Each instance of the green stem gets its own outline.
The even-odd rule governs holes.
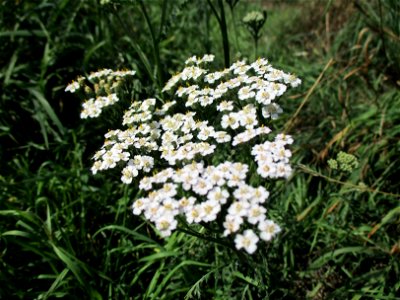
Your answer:
[[[216,17],[219,24],[221,23],[221,20],[218,14],[218,13],[215,8],[211,1],[212,0],[207,0],[207,1],[213,12],[215,16]]]
[[[147,25],[149,29],[153,45],[153,54],[155,62],[156,68],[155,72],[159,82],[159,85],[162,86],[162,72],[160,66],[160,64],[159,43],[158,38],[156,38],[154,31],[153,26],[150,19],[144,4],[142,0],[139,0],[139,4],[142,12],[146,21]]]
[[[168,0],[164,0],[162,5],[162,9],[161,20],[158,34],[157,38],[157,42],[159,43],[161,39],[162,31],[165,23],[167,12],[167,8]]]
[[[222,0],[219,0],[219,4],[221,12],[221,24],[220,24],[224,50],[225,66],[227,68],[229,68],[230,64],[230,56],[229,41],[227,27],[225,13],[224,6]]]
[[[230,59],[229,40],[228,36],[226,20],[224,8],[222,0],[218,0],[218,3],[220,7],[220,14],[222,15],[219,15],[211,0],[207,0],[207,1],[213,12],[219,24],[221,32],[223,45],[224,55],[225,67],[228,68],[230,64]]]

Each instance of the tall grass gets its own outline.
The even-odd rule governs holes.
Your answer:
[[[211,51],[217,54],[221,67],[226,59],[218,19],[213,16],[209,2],[216,8],[224,4],[230,59],[253,56],[252,40],[239,20],[259,4],[239,1],[231,15],[228,5],[222,1],[203,1],[202,5],[187,1],[116,1],[112,4],[101,5],[96,1],[43,1],[38,4],[28,1],[6,1],[0,5],[0,60],[1,64],[0,147],[1,169],[0,174],[0,299],[50,299],[54,298],[113,299],[398,299],[400,292],[400,239],[400,186],[398,181],[400,116],[400,95],[398,87],[399,11],[397,2],[391,0],[359,1],[353,6],[346,1],[328,2],[288,1],[281,5],[266,6],[270,13],[259,45],[259,55],[270,57],[275,64],[296,73],[303,81],[303,89],[289,97],[285,116],[287,132],[295,137],[295,175],[288,181],[277,184],[270,197],[269,214],[282,224],[283,232],[278,239],[251,256],[210,240],[214,233],[204,228],[182,228],[167,240],[160,239],[150,224],[132,215],[129,206],[138,197],[136,188],[119,185],[117,174],[91,176],[89,172],[90,158],[102,141],[101,133],[112,126],[114,120],[82,122],[78,120],[79,102],[63,92],[66,83],[78,74],[102,68],[135,68],[138,72],[134,98],[156,93],[172,71],[183,64],[184,57]],[[341,151],[355,155],[360,165],[350,173],[330,169],[327,162]],[[310,22],[303,16],[314,15]],[[237,44],[232,42],[236,34],[239,39]]]

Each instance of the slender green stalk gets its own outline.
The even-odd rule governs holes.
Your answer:
[[[207,1],[213,12],[219,24],[221,32],[224,54],[224,59],[225,67],[229,68],[230,62],[230,57],[229,40],[227,28],[225,12],[224,7],[222,0],[218,0],[218,2],[220,10],[220,16],[218,13],[216,9],[211,0],[207,0]]]
[[[158,79],[159,85],[160,86],[161,86],[163,82],[162,77],[162,71],[160,62],[159,43],[159,39],[160,35],[159,34],[157,38],[155,35],[154,29],[152,23],[148,14],[145,6],[142,0],[139,0],[139,4],[143,15],[146,21],[146,23],[149,29],[153,46],[153,54],[155,62],[156,68],[155,72]],[[163,13],[164,15],[166,5],[165,7],[163,4]],[[163,15],[161,19],[165,18]],[[161,29],[160,27],[160,31],[161,33]],[[165,0],[164,3],[166,2]],[[161,25],[162,27],[162,22]]]
[[[219,0],[218,2],[220,7],[221,15],[221,25],[220,23],[222,37],[224,52],[225,66],[227,69],[230,65],[230,56],[229,41],[227,28],[225,12],[224,7],[222,0]]]

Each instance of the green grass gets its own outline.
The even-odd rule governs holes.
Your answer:
[[[359,6],[346,6],[346,1],[328,1],[322,5],[304,1],[293,1],[265,6],[270,13],[259,44],[259,55],[269,57],[273,64],[296,73],[303,81],[302,87],[280,101],[286,112],[279,121],[295,139],[293,163],[296,171],[292,178],[275,184],[268,206],[270,215],[284,228],[281,235],[251,256],[220,243],[215,233],[205,228],[181,228],[166,241],[158,237],[151,224],[131,214],[130,205],[138,195],[136,187],[120,185],[118,174],[109,173],[93,176],[89,171],[92,155],[102,143],[102,133],[115,125],[113,119],[83,122],[79,120],[79,101],[63,92],[65,85],[77,75],[105,67],[138,69],[135,99],[158,93],[160,84],[191,55],[210,51],[215,53],[220,64],[224,62],[223,47],[218,24],[206,2],[200,8],[189,1],[180,0],[163,7],[164,1],[143,1],[149,22],[139,4],[126,0],[114,5],[100,6],[97,1],[42,1],[38,5],[29,1],[8,1],[0,5],[0,86],[1,91],[0,120],[0,298],[9,299],[213,299],[399,299],[400,295],[400,205],[399,165],[400,97],[398,78],[400,39],[398,3],[394,0],[358,1]],[[247,3],[240,0],[235,9],[236,29],[233,25],[229,7],[225,7],[232,58],[253,56],[254,50],[250,36],[240,21],[247,12],[263,5],[263,1]],[[331,170],[326,161],[335,157],[341,151],[356,155],[360,165],[350,173]],[[150,38],[149,23],[154,30],[154,38]],[[165,10],[165,21],[159,18]],[[233,39],[237,30],[238,44]],[[121,18],[128,26],[121,26]]]

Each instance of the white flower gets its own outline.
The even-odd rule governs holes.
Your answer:
[[[202,220],[202,207],[199,205],[195,205],[186,211],[185,212],[186,217],[187,221],[189,224],[194,223],[200,223]]]
[[[198,178],[198,174],[189,172],[185,172],[182,176],[181,178],[182,182],[182,186],[184,190],[189,190],[191,189],[193,185],[197,184]]]
[[[260,186],[252,190],[254,191],[253,196],[253,201],[257,203],[263,203],[268,199],[269,195],[269,193],[264,187]]]
[[[255,96],[255,92],[249,87],[247,86],[245,86],[241,88],[238,93],[238,96],[240,100],[243,100],[251,98]]]
[[[228,88],[231,89],[238,87],[243,83],[244,79],[243,75],[238,77],[230,79],[227,83],[228,84]]]
[[[225,229],[223,235],[226,236],[238,231],[239,230],[242,223],[243,223],[243,219],[240,217],[228,214],[225,219],[225,221],[223,224],[223,225]]]
[[[202,212],[201,217],[204,222],[209,222],[214,220],[217,218],[217,214],[220,212],[221,208],[221,206],[219,202],[215,200],[208,200],[202,203],[201,204],[201,209],[202,207],[201,214]]]
[[[214,97],[205,95],[204,96],[200,96],[198,99],[198,101],[202,107],[205,107],[212,104],[214,100]]]
[[[249,129],[250,128],[254,128],[258,123],[257,117],[255,112],[250,112],[248,113],[241,113],[239,119],[240,125],[245,127]]]
[[[182,197],[179,201],[179,208],[182,212],[186,212],[191,210],[194,205],[196,201],[196,198],[192,197]]]
[[[151,189],[152,187],[152,179],[148,177],[143,177],[140,182],[139,187],[139,189],[147,191]]]
[[[162,205],[165,210],[166,211],[170,214],[174,216],[178,214],[179,212],[179,202],[173,198],[168,197],[163,199]]]
[[[212,145],[206,142],[203,142],[198,144],[198,153],[202,155],[202,156],[206,156],[213,153],[216,147],[216,145]]]
[[[227,184],[229,187],[233,187],[238,186],[242,184],[243,184],[243,179],[241,177],[243,176],[236,174],[231,174],[228,179]]]
[[[256,61],[251,64],[251,67],[256,71],[263,67],[266,67],[264,66],[268,65],[268,60],[264,58],[258,58]]]
[[[223,116],[221,121],[221,125],[224,129],[228,127],[232,128],[233,129],[237,129],[239,126],[239,115],[236,113],[230,113]]]
[[[159,172],[153,176],[153,180],[154,182],[159,184],[164,183],[166,183],[168,179],[172,178],[174,175],[174,170],[171,168],[167,168]]]
[[[283,71],[275,69],[271,67],[270,70],[270,72],[264,75],[265,76],[263,77],[269,81],[278,81],[283,79],[285,74]]]
[[[259,131],[257,131],[251,128],[249,128],[235,136],[233,141],[232,144],[234,146],[239,145],[237,144],[245,143],[252,139],[258,135],[259,135]]]
[[[292,173],[292,169],[290,165],[286,163],[280,162],[276,164],[276,175],[277,177],[281,177],[288,178]]]
[[[195,66],[189,66],[184,69],[181,74],[180,79],[186,81],[190,79],[196,79],[206,72],[206,70],[200,68]]]
[[[215,132],[214,127],[210,126],[206,126],[202,128],[201,129],[197,136],[198,138],[199,139],[203,141],[207,140],[210,136],[213,136]]]
[[[222,186],[224,185],[226,181],[224,177],[224,173],[219,170],[216,168],[212,168],[212,169],[208,171],[205,175],[205,178],[211,182],[213,186]]]
[[[162,92],[168,91],[179,82],[181,78],[181,74],[179,74],[181,73],[177,74],[172,77],[171,78],[167,83],[163,89],[162,88]]]
[[[271,131],[271,129],[265,126],[261,126],[261,127],[256,128],[256,135],[269,134]]]
[[[274,100],[276,96],[276,92],[272,89],[265,88],[258,90],[258,91],[256,95],[256,101],[259,103],[266,105],[270,104],[272,100]]]
[[[223,72],[216,72],[212,73],[209,73],[205,76],[204,81],[211,84],[215,82],[215,81],[220,79],[225,73]]]
[[[215,56],[211,54],[207,54],[203,56],[200,61],[201,63],[204,62],[210,62],[214,61]]]
[[[280,96],[286,92],[287,88],[287,86],[283,84],[277,83],[273,83],[272,86],[272,88],[275,92],[277,96]]]
[[[217,110],[220,111],[232,111],[233,109],[233,102],[231,101],[222,101],[221,103],[217,105]]]
[[[234,70],[242,66],[245,66],[246,64],[247,63],[243,60],[244,61],[238,61],[232,64],[229,69],[232,70]]]
[[[102,69],[104,70],[100,70],[96,72],[92,72],[89,76],[88,78],[89,80],[97,78],[102,77],[109,75],[113,73],[113,70],[109,69]]]
[[[199,178],[196,183],[193,187],[193,191],[199,195],[205,195],[207,194],[209,190],[211,190],[213,186],[211,182],[205,179],[201,178]]]
[[[150,98],[145,100],[141,103],[140,110],[145,111],[149,110],[150,108],[151,107],[155,105],[156,101],[156,99],[154,98]]]
[[[163,215],[157,218],[155,222],[156,226],[156,227],[160,232],[160,234],[164,237],[170,236],[173,230],[176,229],[177,225],[177,221],[175,220],[173,215],[169,214],[163,214]]]
[[[140,215],[146,208],[149,203],[149,199],[147,198],[140,198],[136,200],[132,205],[133,214],[138,215]]]
[[[101,158],[106,152],[106,150],[104,149],[100,149],[102,150],[97,151],[93,157],[94,160],[97,160]]]
[[[129,165],[123,169],[122,172],[123,176],[121,177],[121,181],[126,184],[130,184],[132,182],[133,178],[138,176],[138,171],[134,166],[130,165]]]
[[[194,63],[196,64],[201,60],[199,59],[195,56],[193,56],[189,58],[185,61],[185,65],[189,65]]]
[[[218,143],[226,143],[230,141],[231,139],[231,137],[227,132],[223,131],[216,131],[212,136],[217,142]]]
[[[242,217],[247,215],[248,209],[250,206],[249,202],[241,200],[242,201],[236,201],[232,203],[228,209],[228,213],[233,216]]]
[[[271,178],[276,178],[277,176],[276,171],[276,167],[274,163],[270,163],[266,162],[265,163],[261,163],[258,165],[257,172],[260,175],[264,178],[270,177]]]
[[[262,114],[264,118],[266,118],[277,119],[279,116],[283,111],[279,105],[275,103],[272,103],[262,108]]]
[[[285,83],[291,85],[291,87],[295,87],[294,88],[301,84],[301,80],[294,75],[292,74],[285,74],[283,77]]]
[[[207,196],[208,199],[219,203],[224,204],[226,203],[228,198],[229,198],[229,192],[225,189],[221,189],[220,187],[216,187],[210,191]]]
[[[274,150],[275,158],[278,161],[289,162],[289,159],[292,155],[291,151],[287,149],[286,149],[282,146],[283,147],[278,147],[275,152]]]
[[[96,161],[91,168],[91,171],[94,176],[98,171],[102,169],[101,167],[102,165],[102,161]]]
[[[238,187],[234,192],[233,194],[236,199],[241,200],[250,200],[248,199],[252,198],[252,187],[246,184],[242,184],[238,186]]]
[[[263,207],[257,204],[252,204],[249,209],[248,214],[248,222],[252,224],[255,224],[260,222],[267,218],[265,214],[267,210]]]
[[[246,164],[238,163],[234,163],[230,166],[232,166],[232,168],[230,171],[232,177],[235,176],[237,176],[242,179],[245,179],[248,171],[249,170],[249,166]]]
[[[291,144],[293,143],[293,139],[290,135],[282,134],[278,134],[275,138],[275,142],[278,144],[284,145],[283,146],[287,144]]]
[[[157,110],[153,113],[156,115],[158,115],[162,116],[166,114],[170,108],[176,104],[176,101],[170,101],[165,103],[164,103],[162,107],[160,108],[162,109],[155,109]]]
[[[66,86],[65,92],[69,92],[68,91],[72,93],[73,93],[80,88],[79,82],[72,81],[67,87]]]
[[[161,212],[160,207],[161,207],[159,203],[155,202],[151,202],[150,204],[145,207],[144,214],[145,218],[153,222],[159,218]]]
[[[149,156],[142,156],[142,168],[144,172],[150,172],[152,169],[154,165],[154,158]]]
[[[257,248],[257,244],[259,240],[259,237],[255,234],[253,230],[249,229],[245,230],[243,235],[239,234],[236,236],[235,241],[236,248],[239,249],[243,248],[250,254],[254,253],[255,252]]]
[[[263,220],[265,221],[261,221],[258,225],[258,229],[260,230],[260,237],[265,241],[269,241],[277,234],[281,231],[281,228],[275,223],[271,220]]]
[[[177,185],[173,183],[165,183],[162,188],[161,191],[164,198],[164,199],[167,198],[174,197],[177,193]]]
[[[246,73],[251,67],[247,65],[242,65],[237,67],[233,70],[234,75],[235,74],[237,74],[242,75]]]

